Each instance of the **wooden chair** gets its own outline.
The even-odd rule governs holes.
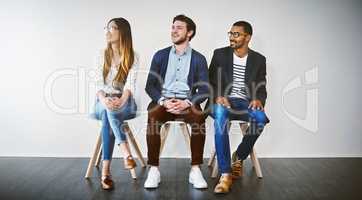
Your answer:
[[[186,123],[182,121],[169,121],[165,123],[161,129],[160,133],[161,139],[160,154],[160,156],[162,152],[164,147],[165,142],[170,130],[169,131],[171,123],[172,124],[179,125],[181,129],[181,131],[184,137],[185,142],[189,150],[189,152],[191,152],[190,143],[190,132],[188,128]]]
[[[258,178],[262,178],[263,177],[259,161],[254,147],[251,152],[250,155],[253,167],[255,170],[256,174]],[[212,168],[211,178],[216,178],[218,174],[218,166],[216,154],[215,150],[213,150],[211,154],[211,156],[208,162],[208,166]],[[238,123],[241,129],[242,134],[245,135],[246,133],[247,127],[248,129],[249,124],[248,122],[236,120],[232,120],[231,122],[230,120],[230,125],[232,125],[232,123]]]
[[[89,161],[87,169],[85,176],[85,178],[88,178],[92,176],[93,168],[94,167],[98,167],[100,163],[102,152],[102,141],[101,133],[99,133],[96,140],[96,144],[94,148],[92,156]],[[139,148],[135,138],[128,124],[128,121],[126,120],[123,125],[124,131],[128,139],[130,146],[132,146],[136,153],[139,160],[140,160],[141,164],[142,167],[146,167],[146,163]],[[133,179],[137,178],[136,174],[135,169],[131,169],[130,172]]]

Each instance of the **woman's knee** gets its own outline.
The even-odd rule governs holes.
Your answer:
[[[108,119],[107,114],[107,112],[104,108],[103,110],[99,110],[98,115],[98,119],[104,121]]]
[[[123,121],[124,117],[124,113],[110,110],[107,111],[107,115],[109,119],[109,120],[116,121]]]

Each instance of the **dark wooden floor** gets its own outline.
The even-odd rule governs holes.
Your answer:
[[[159,189],[147,190],[142,187],[147,174],[145,169],[137,168],[138,179],[134,182],[130,177],[129,172],[124,170],[120,159],[115,159],[112,164],[113,178],[115,182],[115,189],[111,192],[100,189],[99,178],[100,173],[95,169],[94,177],[88,180],[83,178],[87,165],[88,159],[80,158],[13,158],[1,157],[0,162],[0,200],[15,199],[98,199],[183,199],[245,199],[249,200],[260,199],[292,200],[297,199],[331,199],[346,200],[351,199],[362,200],[362,158],[337,158],[315,159],[284,159],[269,158],[260,159],[264,177],[263,179],[258,179],[251,167],[251,163],[248,159],[245,165],[246,173],[243,178],[236,181],[230,193],[226,195],[216,195],[212,192],[217,180],[209,177],[209,170],[205,162],[202,169],[209,185],[207,190],[196,190],[188,183],[189,159],[161,159],[161,172],[162,182]]]

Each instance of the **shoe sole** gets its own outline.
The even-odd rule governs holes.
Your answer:
[[[153,187],[148,187],[144,186],[145,189],[153,189],[158,188],[161,182],[161,180],[159,180],[157,186]]]
[[[206,189],[209,187],[205,186],[207,187],[196,187],[191,178],[189,178],[189,183],[192,184],[195,189]]]

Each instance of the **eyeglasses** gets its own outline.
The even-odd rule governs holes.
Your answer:
[[[119,30],[118,27],[112,26],[108,27],[107,25],[105,28],[104,26],[104,31],[108,32],[106,31],[112,32],[116,30]]]
[[[229,31],[228,33],[227,33],[229,37],[237,38],[242,35],[244,36],[248,35],[246,33],[234,32]]]

